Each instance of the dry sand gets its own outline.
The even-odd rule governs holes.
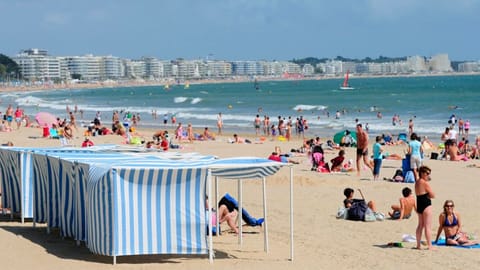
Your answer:
[[[418,219],[415,213],[409,220],[397,221],[390,220],[371,222],[356,222],[336,219],[335,215],[344,198],[342,193],[345,187],[360,188],[368,200],[376,200],[378,210],[386,214],[391,204],[397,203],[403,187],[414,188],[412,184],[401,184],[384,181],[373,181],[369,171],[363,170],[359,178],[356,173],[342,174],[324,174],[310,171],[310,165],[306,157],[294,157],[300,164],[294,166],[294,260],[289,262],[289,168],[284,168],[276,175],[267,179],[267,189],[270,253],[263,252],[263,231],[259,228],[245,227],[243,246],[238,245],[236,236],[226,232],[214,238],[215,260],[213,264],[209,263],[207,256],[188,256],[166,255],[118,257],[116,266],[111,265],[112,258],[93,254],[83,245],[78,248],[73,240],[61,239],[57,232],[47,233],[44,225],[40,224],[34,229],[29,221],[22,225],[18,220],[11,221],[6,217],[0,218],[0,259],[3,269],[222,269],[333,269],[476,269],[480,263],[479,249],[465,249],[439,246],[437,251],[414,250],[414,243],[404,243],[405,248],[392,248],[385,246],[388,242],[401,241],[403,233],[414,235]],[[434,239],[438,225],[438,216],[446,199],[454,199],[457,212],[462,213],[463,229],[480,237],[479,186],[480,168],[466,166],[474,164],[480,166],[480,161],[456,162],[436,160],[425,160],[425,164],[433,168],[431,185],[437,197],[433,200],[434,224],[432,232]],[[183,151],[211,154],[221,157],[248,156],[267,157],[277,145],[284,151],[301,146],[300,139],[291,142],[267,141],[261,144],[229,144],[226,137],[219,137],[217,141],[185,143]],[[60,146],[59,140],[41,138],[41,130],[36,128],[24,128],[8,133],[0,133],[0,143],[11,141],[17,146]],[[244,186],[244,206],[253,216],[262,216],[262,203],[261,184],[257,181],[245,181]],[[392,176],[397,168],[401,167],[401,161],[388,160],[383,163],[380,178]],[[91,137],[96,144],[111,143],[122,143],[123,139],[118,135]],[[236,182],[222,180],[219,194],[226,192],[237,195]],[[389,146],[386,151],[402,154],[406,146]],[[347,150],[347,158],[354,158],[354,148]],[[72,143],[77,146],[81,144],[82,136],[78,136]],[[151,137],[152,131],[141,130],[146,139]],[[334,157],[337,151],[328,151],[327,160]]]

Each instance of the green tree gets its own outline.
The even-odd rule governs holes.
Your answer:
[[[0,53],[0,66],[4,66],[5,69],[3,73],[2,70],[4,69],[0,70],[0,79],[6,79],[8,76],[16,78],[17,77],[21,77],[20,70],[20,69],[17,63],[7,56],[3,54]]]

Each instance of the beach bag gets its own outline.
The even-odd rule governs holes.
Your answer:
[[[337,219],[348,219],[348,209],[344,207],[340,207],[338,210],[336,215]]]
[[[405,171],[405,173],[410,170],[411,170],[411,165],[410,167],[411,161],[411,155],[409,154],[407,154],[403,160],[402,158],[402,169],[404,173]]]
[[[376,217],[376,213],[374,212],[369,208],[367,208],[365,214],[364,221],[368,222],[372,222],[377,220]]]
[[[415,178],[413,172],[414,171],[409,170],[411,171],[407,171],[407,173],[405,175],[404,182],[407,183],[413,183],[415,182]]]
[[[368,208],[367,205],[364,200],[358,200],[360,201],[355,201],[348,210],[348,218],[349,220],[360,221],[358,220],[363,221],[365,218],[365,214]]]
[[[391,178],[396,182],[403,182],[404,180],[403,173],[402,169],[397,169],[393,177]]]
[[[439,154],[435,152],[432,152],[430,155],[431,159],[436,160],[438,159]]]

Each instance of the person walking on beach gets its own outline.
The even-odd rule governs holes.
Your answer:
[[[10,128],[12,128],[13,115],[14,111],[13,110],[12,105],[8,105],[7,109],[5,113],[5,119],[7,122],[7,126]]]
[[[416,248],[421,250],[421,244],[422,232],[424,231],[429,251],[430,250],[434,250],[431,239],[432,217],[432,210],[431,199],[435,198],[435,195],[429,183],[430,179],[431,169],[426,166],[421,166],[419,169],[419,177],[414,180],[416,180],[415,185],[416,203],[418,218],[418,224],[416,230],[416,238],[417,244]]]
[[[265,136],[269,136],[270,131],[269,133],[270,122],[269,117],[266,115],[265,114],[263,121],[262,126],[263,124],[263,128],[264,134]]]
[[[416,178],[418,178],[418,168],[420,168],[422,164],[423,147],[416,133],[412,133],[410,137],[410,141],[408,144],[408,154],[410,154],[410,166]]]
[[[409,135],[412,135],[414,131],[414,123],[412,117],[410,120],[409,118],[408,131]]]
[[[76,129],[74,130],[78,130],[78,129],[76,125],[76,119],[74,114],[71,110],[69,113],[70,119],[70,126],[74,128]]]
[[[358,123],[356,127],[357,135],[357,145],[356,158],[357,172],[357,176],[360,176],[360,160],[363,159],[364,164],[372,170],[373,168],[368,159],[368,136],[367,132],[362,129],[362,124]]]
[[[467,119],[464,124],[464,132],[466,133],[464,133],[466,138],[468,139],[470,127],[470,121]]]
[[[223,122],[222,115],[220,111],[217,117],[217,121],[218,133],[220,135],[222,134]]]
[[[257,114],[254,120],[254,126],[257,137],[258,136],[260,132],[261,122],[260,116]]]
[[[383,158],[382,151],[383,153],[383,148],[379,141],[383,140],[381,136],[376,136],[376,141],[374,145],[373,146],[373,159],[374,163],[373,174],[373,180],[379,180],[379,176],[380,170],[382,163]]]
[[[21,108],[17,106],[15,113],[14,111],[15,121],[17,125],[17,129],[20,129],[21,124],[23,119],[24,113],[23,115],[23,110],[19,109]]]

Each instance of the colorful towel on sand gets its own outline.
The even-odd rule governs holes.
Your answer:
[[[480,244],[475,244],[477,245],[467,246],[447,246],[449,247],[464,248],[469,249],[480,248]],[[439,239],[437,243],[436,244],[433,240],[432,243],[433,245],[440,246],[446,246],[445,239]]]

